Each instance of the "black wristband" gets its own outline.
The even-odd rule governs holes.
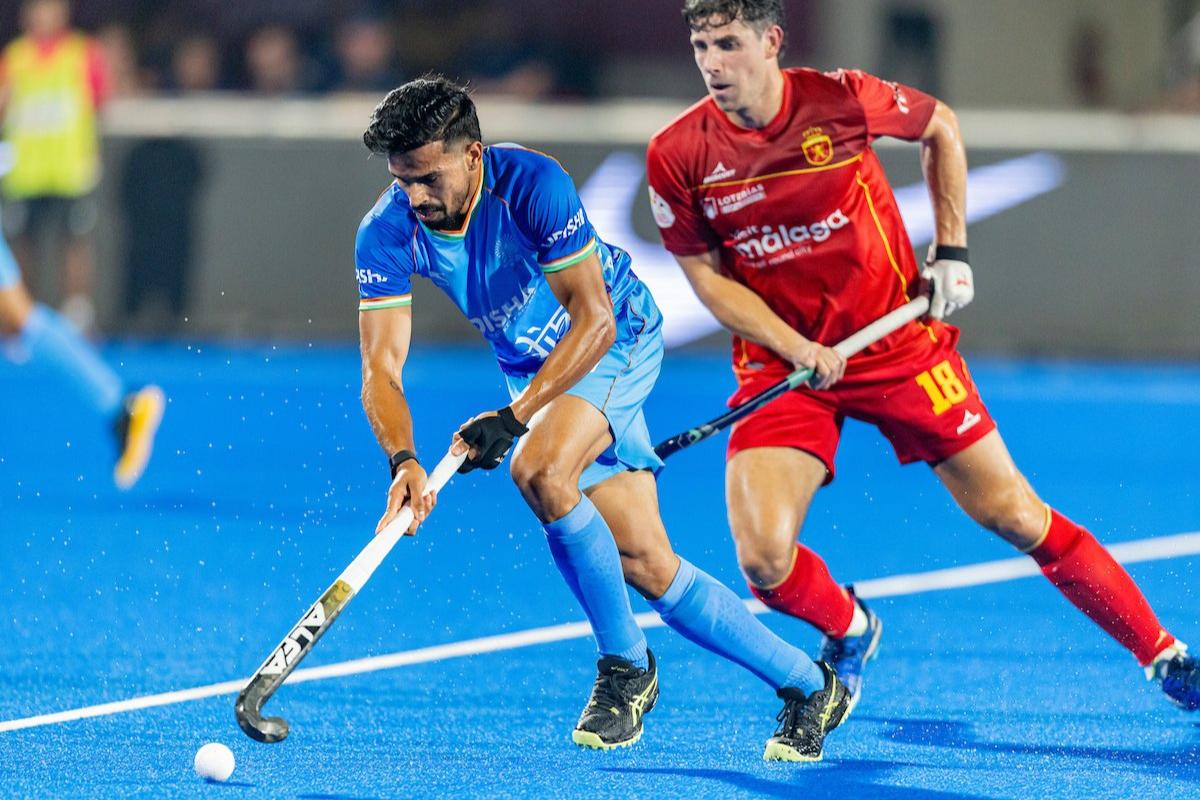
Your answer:
[[[389,459],[389,467],[393,479],[395,479],[401,465],[405,462],[411,460],[418,461],[416,454],[408,450],[400,450],[393,454]]]
[[[509,433],[514,436],[521,436],[528,433],[528,428],[517,419],[510,406],[507,406],[500,409],[496,412],[498,417],[502,420]]]
[[[948,245],[937,245],[935,249],[934,260],[951,260],[969,263],[968,248]]]

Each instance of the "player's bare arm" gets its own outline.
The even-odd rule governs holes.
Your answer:
[[[375,436],[386,453],[415,452],[412,418],[403,388],[402,373],[411,340],[411,308],[406,306],[360,312],[359,319],[362,368],[362,403]],[[408,458],[396,466],[396,473],[388,492],[386,509],[377,526],[376,533],[380,532],[400,511],[406,503],[411,504],[415,518],[407,533],[412,535],[432,510],[436,502],[436,493],[424,495],[427,474],[415,458]]]
[[[546,275],[547,283],[572,320],[569,330],[556,345],[528,386],[508,408],[522,426],[529,424],[540,411],[573,386],[596,365],[614,341],[616,328],[612,307],[604,282],[599,258],[594,253],[582,262],[564,270]],[[451,451],[460,454],[468,448],[460,434],[455,434]],[[479,459],[479,454],[473,447],[468,454],[470,459]],[[488,412],[471,420],[495,416],[499,412]]]
[[[813,388],[823,389],[831,387],[844,375],[846,361],[833,349],[807,339],[791,327],[773,311],[762,298],[750,289],[719,273],[720,256],[717,250],[694,256],[675,256],[698,297],[724,327],[739,336],[767,347],[786,358],[797,367],[813,368],[817,373]]]
[[[967,179],[967,159],[957,117],[950,107],[939,101],[920,140],[922,169],[929,191],[935,219],[936,239],[930,251],[925,277],[932,285],[931,317],[941,319],[972,301],[974,294],[973,277],[967,259],[966,201]]]
[[[934,211],[937,243],[962,247],[967,245],[966,211],[967,161],[965,149],[957,117],[950,107],[939,101],[920,141],[922,167]]]

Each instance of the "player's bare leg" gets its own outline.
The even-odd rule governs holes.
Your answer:
[[[648,471],[628,471],[614,476],[588,489],[586,493],[609,525],[621,556],[622,567],[626,582],[648,600],[660,598],[666,593],[680,566],[680,559],[673,551],[659,512],[656,480]]]
[[[783,583],[791,571],[796,558],[796,539],[814,495],[826,479],[826,467],[820,460],[804,451],[785,447],[761,447],[739,451],[729,461],[726,468],[726,499],[729,521],[737,552],[738,562],[748,581],[758,589],[772,589]]]
[[[1132,653],[1150,677],[1158,679],[1174,702],[1192,711],[1200,707],[1200,669],[1183,644],[1164,629],[1134,581],[1091,534],[1045,504],[1016,467],[998,432],[994,431],[960,453],[935,466],[935,471],[962,509],[978,523],[1036,559],[1044,574],[1072,603]]]
[[[512,458],[510,471],[515,482],[529,506],[543,523],[559,519],[570,513],[580,501],[579,480],[583,472],[612,442],[607,421],[603,415],[585,400],[571,395],[563,395],[553,401],[535,415],[528,424],[529,432],[519,440]]]
[[[726,502],[739,563],[754,595],[771,608],[807,621],[824,634],[819,658],[832,664],[852,695],[851,708],[859,701],[864,666],[878,651],[883,622],[847,589],[834,581],[825,563],[815,552],[796,541],[814,494],[825,482],[827,471],[823,461],[802,450],[784,447],[759,447],[742,450],[731,456],[726,469]]]

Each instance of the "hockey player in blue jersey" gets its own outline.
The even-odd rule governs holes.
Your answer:
[[[452,440],[457,452],[469,455],[463,470],[498,467],[517,439],[510,474],[543,526],[553,560],[590,621],[600,656],[593,692],[571,736],[577,745],[604,749],[633,744],[642,734],[642,717],[658,699],[657,666],[631,610],[625,582],[641,593],[669,626],[692,641],[745,667],[770,685],[784,702],[780,728],[766,745],[765,759],[819,760],[824,738],[849,712],[849,695],[830,666],[816,663],[768,630],[733,592],[673,553],[658,511],[655,474],[663,465],[654,452],[641,408],[659,373],[663,350],[660,312],[622,249],[606,243],[593,230],[570,177],[551,157],[513,145],[483,146],[475,107],[464,89],[442,78],[415,80],[391,92],[376,109],[363,139],[369,150],[384,157],[394,181],[363,220],[356,240],[364,407],[394,475],[380,529],[407,503],[416,511],[413,529],[431,513],[437,497],[424,495],[426,474],[416,457],[412,422],[401,378],[411,336],[411,278],[422,275],[444,290],[490,344],[508,384],[509,403],[468,420]]]

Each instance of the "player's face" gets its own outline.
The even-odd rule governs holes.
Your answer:
[[[439,141],[427,144],[408,152],[395,154],[388,158],[389,170],[407,196],[411,207],[422,223],[434,230],[459,230],[465,221],[481,163],[483,150],[481,142],[460,142],[448,144]]]
[[[723,111],[732,113],[754,105],[767,90],[773,72],[778,70],[778,58],[783,42],[783,30],[778,26],[769,26],[761,33],[739,19],[721,26],[708,26],[691,34],[694,56],[710,95]]]

